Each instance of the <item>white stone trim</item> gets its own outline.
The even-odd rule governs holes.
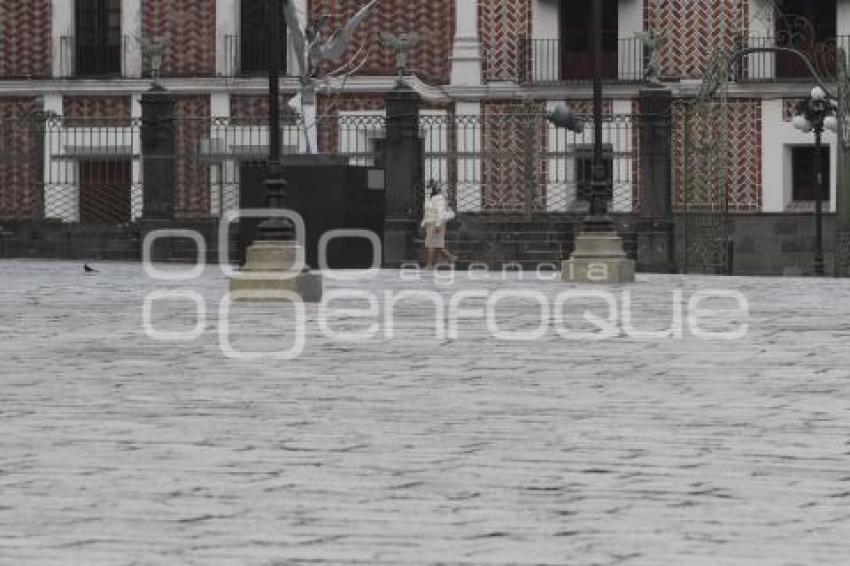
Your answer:
[[[458,212],[479,212],[482,208],[482,161],[481,156],[483,141],[481,127],[468,127],[458,129],[457,141],[457,161],[456,165],[457,177],[456,191]],[[480,102],[458,102],[455,109],[457,117],[470,116],[481,116],[482,106]]]
[[[228,36],[237,36],[239,33],[240,9],[240,4],[239,0],[216,0],[216,75],[222,77],[226,76],[230,62],[228,56],[234,56],[228,52],[227,45],[227,40]]]
[[[141,41],[143,33],[142,28],[141,0],[122,0],[122,30],[123,46],[122,61],[124,66],[122,75],[129,78],[140,78],[142,74],[142,46]]]
[[[63,2],[51,2],[51,13],[52,17],[51,28],[52,54],[52,71],[53,77],[62,77],[71,76],[72,68],[63,68],[63,64],[69,56],[73,60],[73,52],[63,54],[62,37],[74,35],[74,2],[67,0]]]
[[[478,0],[456,0],[455,5],[456,27],[452,53],[450,57],[451,67],[451,85],[467,85],[474,86],[482,84],[482,63],[481,44],[478,26]]]
[[[795,146],[812,146],[814,142],[814,134],[800,132],[789,122],[783,121],[783,109],[784,103],[782,99],[762,100],[762,133],[762,212],[783,212],[787,210],[792,201],[793,191],[793,181],[791,155],[791,148]],[[837,144],[835,134],[825,131],[822,142],[830,147],[830,202],[824,209],[834,213],[836,205],[837,173]]]

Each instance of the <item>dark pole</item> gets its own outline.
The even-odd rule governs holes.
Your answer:
[[[267,207],[271,209],[285,209],[284,203],[286,182],[283,177],[283,169],[280,157],[281,153],[280,109],[281,25],[282,2],[289,0],[267,0],[268,27],[267,32],[269,88],[269,154],[264,184],[266,192]],[[258,227],[261,240],[290,240],[294,238],[294,225],[289,218],[275,217],[264,220]]]
[[[823,176],[824,165],[823,161],[822,142],[822,137],[823,127],[822,122],[815,127],[815,147],[816,151],[815,162],[815,177],[816,181],[815,194],[816,212],[815,210],[816,222],[816,238],[814,264],[814,272],[816,276],[824,276],[823,228],[823,206],[822,202]]]
[[[585,230],[592,231],[611,231],[611,224],[607,208],[607,194],[608,182],[603,159],[603,130],[602,115],[603,111],[602,86],[603,73],[602,42],[603,0],[593,0],[592,22],[593,26],[593,37],[592,41],[594,57],[593,100],[594,138],[590,214],[585,220]]]
[[[269,132],[270,139],[269,150],[269,168],[280,162],[281,143],[280,136],[280,108],[279,104],[280,88],[280,53],[281,49],[280,24],[281,2],[285,0],[268,0],[268,13],[269,20],[267,45],[269,50]]]

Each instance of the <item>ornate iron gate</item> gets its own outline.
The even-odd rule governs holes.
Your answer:
[[[687,273],[730,274],[732,270],[732,241],[729,215],[727,135],[727,119],[728,105],[726,89],[729,70],[728,57],[723,53],[717,53],[710,63],[700,91],[695,99],[679,105],[677,111],[680,124],[680,134],[685,138],[675,141],[683,153],[678,161],[676,184],[678,188],[677,207],[683,216],[681,231],[681,263]]]

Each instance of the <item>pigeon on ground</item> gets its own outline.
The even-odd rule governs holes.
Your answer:
[[[84,272],[87,273],[98,273],[100,272],[96,269],[92,267],[87,264],[84,264]]]

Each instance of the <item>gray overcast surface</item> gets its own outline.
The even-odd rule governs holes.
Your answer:
[[[400,303],[395,318],[397,336],[348,345],[322,337],[315,307],[309,307],[304,355],[292,361],[228,360],[219,347],[219,307],[227,282],[217,268],[188,283],[153,281],[137,265],[102,263],[100,275],[84,276],[77,262],[0,262],[0,565],[130,565],[417,564],[846,565],[850,545],[850,285],[836,280],[642,276],[632,288],[636,326],[661,329],[670,318],[672,291],[682,289],[685,302],[699,289],[738,289],[750,300],[750,332],[736,342],[702,341],[687,333],[682,340],[618,337],[596,342],[565,340],[552,329],[533,343],[491,339],[482,320],[462,320],[457,340],[433,339],[434,312],[423,303]],[[157,343],[142,331],[142,308],[147,292],[168,289],[196,290],[208,309],[204,334],[193,342]],[[232,338],[236,348],[288,348],[291,308],[270,304],[242,304],[232,308]],[[556,282],[459,279],[453,286],[438,287],[432,277],[404,283],[397,272],[382,272],[376,281],[326,286],[367,290],[433,289],[447,298],[464,288],[539,290],[552,300],[568,286]],[[194,304],[185,301],[155,303],[153,321],[162,330],[188,329],[195,324]],[[504,329],[531,328],[540,319],[529,303],[505,299],[497,308]],[[364,328],[369,322],[337,316],[333,328]]]

